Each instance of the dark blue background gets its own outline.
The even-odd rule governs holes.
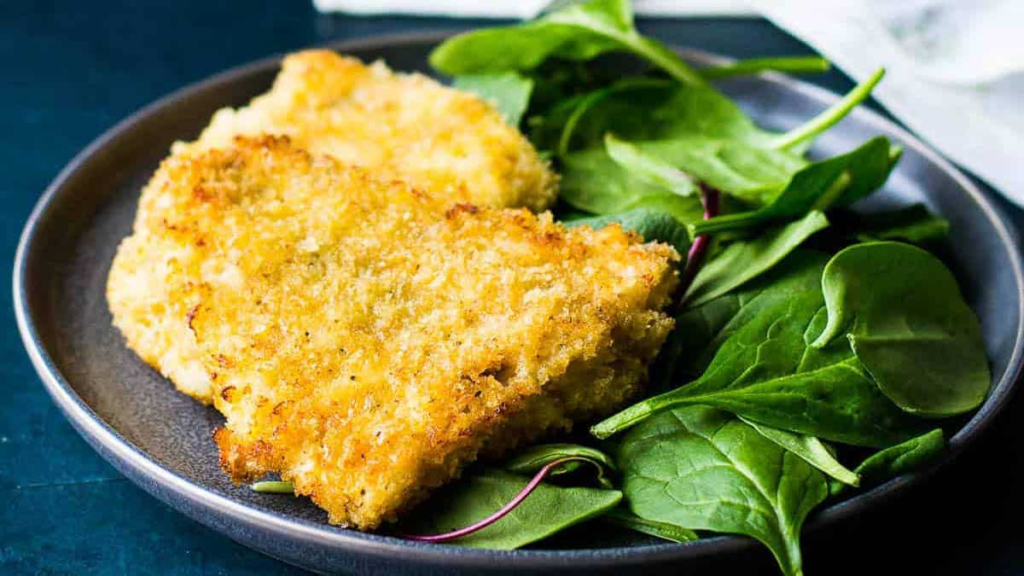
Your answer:
[[[402,31],[481,26],[483,22],[406,18],[352,18],[316,15],[308,0],[214,2],[80,0],[76,1],[0,0],[0,253],[4,270],[10,270],[17,238],[28,213],[45,186],[77,151],[121,118],[167,92],[221,70],[271,54],[335,40]],[[5,288],[0,312],[5,329],[0,335],[4,385],[0,409],[0,573],[189,574],[293,573],[298,571],[249,550],[176,513],[120,477],[77,436],[45,394],[23,350],[14,326],[9,293]],[[1024,412],[1020,394],[996,427],[975,449],[907,499],[830,532],[807,539],[808,573],[1024,574],[1024,433],[1018,423]],[[645,31],[670,42],[737,56],[808,52],[808,48],[761,20],[661,20],[641,22]],[[851,84],[837,72],[812,79],[832,89],[845,90]],[[1001,202],[1017,223],[1024,223],[1024,213]]]

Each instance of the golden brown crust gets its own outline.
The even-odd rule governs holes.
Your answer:
[[[213,403],[226,417],[226,427],[215,434],[224,468],[239,481],[276,471],[329,512],[331,522],[368,529],[390,519],[454,476],[481,452],[493,454],[616,408],[638,389],[671,324],[663,309],[676,282],[672,261],[679,256],[666,245],[646,244],[617,226],[566,230],[547,214],[537,216],[524,209],[497,210],[464,203],[455,205],[397,181],[382,180],[326,157],[312,157],[279,138],[239,139],[231,148],[170,158],[154,177],[143,222],[119,253],[110,278],[111,305],[119,325],[126,324],[116,298],[138,259],[174,259],[159,280],[178,309],[179,333],[194,338]]]
[[[526,207],[539,212],[554,202],[558,180],[521,132],[507,125],[492,106],[470,93],[447,88],[422,75],[393,73],[381,61],[367,66],[356,59],[325,50],[309,50],[287,56],[271,91],[258,97],[244,108],[219,110],[192,148],[204,149],[228,146],[235,135],[287,134],[295,145],[315,153],[327,154],[391,178],[399,178],[439,196],[494,207]]]

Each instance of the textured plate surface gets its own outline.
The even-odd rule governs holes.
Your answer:
[[[503,553],[415,543],[327,526],[324,513],[304,500],[260,495],[231,484],[220,471],[211,435],[221,416],[175,392],[169,384],[126,349],[110,318],[104,295],[105,280],[116,246],[130,230],[140,189],[175,140],[194,138],[218,107],[243,104],[268,88],[277,70],[277,58],[238,68],[166,97],[122,122],[83,151],[55,180],[38,204],[24,230],[14,270],[14,298],[19,327],[28,351],[49,393],[88,442],[132,481],[179,510],[245,544],[283,560],[315,570],[432,573],[469,569],[500,573],[555,570],[587,572],[644,566],[645,571],[721,566],[761,552],[747,539],[720,536],[684,545],[672,545],[604,529],[582,526],[536,548]],[[978,436],[1005,403],[1021,369],[1024,280],[1016,237],[992,205],[956,170],[906,132],[868,110],[858,110],[818,141],[812,152],[823,155],[846,151],[873,135],[884,134],[907,149],[884,191],[865,204],[865,209],[922,201],[951,221],[950,257],[968,301],[980,316],[995,382],[986,404],[960,427],[943,459],[930,469],[904,476],[825,509],[812,518],[807,530],[818,530],[901,493],[947,463]],[[789,79],[771,75],[725,82],[720,86],[764,127],[792,127],[835,101],[836,95]],[[426,56],[441,34],[372,39],[333,47],[366,60],[384,58],[394,69],[427,71]],[[687,52],[699,64],[715,60],[709,55]]]

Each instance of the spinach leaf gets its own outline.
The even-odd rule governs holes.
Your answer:
[[[899,154],[898,149],[891,148],[889,141],[883,137],[876,137],[848,153],[810,164],[796,172],[778,195],[767,205],[756,210],[729,214],[690,224],[688,228],[692,236],[734,230],[754,229],[768,222],[798,218],[811,210],[825,210],[832,207],[845,205],[865,197],[883,184],[894,166]]]
[[[697,195],[685,197],[665,191],[662,187],[646,183],[610,159],[603,149],[565,159],[560,189],[560,199],[575,208],[594,214],[602,215],[617,214],[640,208],[654,209],[666,212],[683,224],[702,219],[703,207]]]
[[[825,444],[815,437],[791,432],[757,423],[746,419],[740,418],[745,422],[767,438],[781,447],[798,456],[812,466],[831,477],[845,484],[857,486],[861,483],[858,475],[848,469],[839,462]]]
[[[608,133],[605,137],[605,147],[608,154],[620,167],[629,171],[636,177],[648,184],[661,187],[668,192],[683,196],[689,196],[697,193],[697,185],[686,173],[654,156],[649,155],[639,148]]]
[[[616,469],[615,464],[611,457],[596,449],[580,445],[564,443],[555,443],[532,446],[518,453],[504,462],[502,466],[505,470],[518,474],[533,474],[551,462],[570,456],[583,458],[593,466],[597,473],[597,481],[602,488],[612,489],[613,485],[607,473]],[[552,469],[549,475],[554,476],[568,473],[580,469],[581,461],[577,460],[564,463]]]
[[[866,214],[850,212],[836,213],[834,222],[836,231],[860,242],[867,242],[885,240],[898,240],[920,245],[932,243],[943,239],[948,235],[949,221],[931,213],[924,205],[916,204],[900,209]]]
[[[574,487],[568,488],[542,483],[517,507],[492,525],[457,540],[452,544],[469,547],[506,550],[514,549],[545,538],[563,529],[600,515],[613,508],[620,502],[622,495],[620,491]],[[500,470],[486,469],[470,475],[443,488],[411,515],[403,527],[413,532],[431,534],[448,532],[473,524],[500,509],[521,491],[530,479]]]
[[[567,227],[588,226],[596,230],[604,227],[612,223],[617,223],[625,229],[636,232],[647,242],[656,241],[663,242],[672,246],[681,254],[687,254],[690,242],[686,229],[679,221],[667,212],[646,208],[640,208],[625,212],[609,215],[568,220],[562,223]]]
[[[854,470],[861,477],[863,486],[868,487],[879,484],[898,475],[920,468],[934,460],[943,450],[945,446],[944,435],[942,429],[935,429],[929,432],[901,443],[879,451],[866,459]],[[831,485],[829,490],[833,496],[842,493],[847,489],[845,485]]]
[[[602,520],[617,526],[673,542],[680,543],[697,540],[699,536],[693,531],[671,523],[654,521],[642,518],[620,507],[610,511],[601,517]]]
[[[617,457],[623,476],[623,493],[631,511],[645,519],[698,529],[746,535],[758,539],[772,551],[785,575],[803,574],[799,539],[801,528],[807,515],[828,496],[825,476],[798,457],[765,438],[750,426],[719,410],[699,406],[668,411],[641,423],[623,439]]]
[[[845,333],[853,350],[884,394],[905,411],[927,417],[945,417],[973,410],[982,403],[992,382],[977,317],[963,300],[953,274],[938,259],[922,249],[900,242],[874,242],[848,247],[834,256],[825,268],[822,281],[828,312],[828,324],[813,343],[814,348],[824,348],[838,336]]]
[[[920,431],[918,420],[902,412],[882,393],[845,342],[819,349],[810,346],[810,340],[822,331],[826,322],[826,311],[820,285],[824,259],[821,255],[796,252],[778,280],[771,278],[757,296],[752,297],[724,330],[729,333],[702,376],[692,383],[644,400],[595,425],[590,432],[598,438],[606,438],[645,419],[656,412],[682,406],[709,405],[770,426],[839,442],[862,446],[881,447],[905,440]]]
[[[501,114],[506,123],[512,126],[518,126],[524,113],[528,107],[534,84],[533,80],[522,76],[514,72],[457,76],[452,83],[455,88],[472,92],[494,105]]]
[[[453,37],[436,48],[430,55],[430,63],[435,69],[448,74],[474,74],[533,69],[552,57],[570,60],[587,60],[610,51],[626,51],[645,59],[681,82],[700,85],[706,81],[670,49],[661,43],[638,33],[634,26],[632,9],[629,0],[587,0],[573,3],[533,21],[515,26],[489,28],[470,32]]]
[[[693,280],[683,297],[683,301],[688,307],[698,306],[732,291],[769,270],[813,234],[827,227],[829,222],[821,212],[811,211],[800,220],[769,230],[750,240],[737,240],[729,244],[701,268]]]
[[[781,56],[777,57],[754,58],[742,60],[719,66],[701,68],[697,71],[706,79],[711,80],[771,71],[789,73],[811,73],[826,72],[831,68],[828,60],[815,56]]]
[[[713,142],[739,141],[768,147],[778,135],[760,129],[733,102],[711,87],[687,86],[660,79],[639,77],[624,79],[608,87],[574,98],[553,111],[548,122],[552,127],[562,127],[561,140],[573,143],[575,148],[589,149],[603,147],[605,134],[612,133],[623,139],[634,142],[682,139],[690,139],[697,144],[707,139]]]
[[[797,128],[777,137],[772,144],[773,148],[798,150],[803,151],[815,137],[823,133],[837,123],[868,97],[873,89],[881,80],[885,73],[884,68],[880,68],[853,89],[839,101],[811,120]]]

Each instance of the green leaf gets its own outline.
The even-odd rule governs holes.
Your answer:
[[[678,220],[668,213],[663,211],[645,208],[640,208],[621,213],[602,216],[575,219],[563,222],[566,227],[588,226],[596,230],[604,227],[612,223],[617,223],[625,229],[637,232],[646,242],[657,241],[671,245],[681,254],[687,254],[690,242],[686,229]]]
[[[564,160],[559,199],[578,209],[594,214],[602,215],[617,214],[641,208],[655,209],[666,212],[684,224],[703,218],[703,207],[697,195],[686,197],[665,191],[662,187],[649,184],[631,174],[609,158],[603,149],[572,155]]]
[[[741,60],[725,65],[702,68],[697,71],[706,79],[711,80],[743,75],[748,75],[771,71],[787,73],[814,73],[827,72],[830,68],[829,60],[816,56],[782,56],[778,57],[754,58]]]
[[[740,418],[745,422],[774,443],[798,456],[806,462],[831,477],[845,484],[857,487],[860,483],[860,478],[856,473],[848,469],[836,460],[831,451],[816,437],[795,433],[761,424]]]
[[[456,545],[477,548],[510,550],[541,540],[571,526],[598,516],[613,508],[620,502],[622,495],[620,491],[574,487],[568,488],[542,483],[520,505],[492,525],[452,542]],[[446,486],[412,514],[402,526],[405,531],[423,534],[437,534],[450,532],[482,520],[500,509],[517,495],[528,482],[528,478],[499,470],[485,469]]]
[[[834,222],[837,232],[853,238],[859,242],[865,242],[885,240],[897,240],[921,245],[936,242],[947,237],[949,229],[949,221],[931,213],[924,205],[916,204],[900,209],[865,214],[849,212],[836,215]]]
[[[862,478],[862,485],[868,487],[879,484],[891,478],[920,468],[933,461],[941,454],[945,447],[944,435],[941,429],[934,430],[891,447],[881,450],[864,460],[854,471]],[[832,486],[830,492],[835,495],[845,491],[845,486]]]
[[[608,133],[605,137],[605,148],[609,156],[621,167],[642,181],[653,186],[661,187],[664,191],[682,196],[689,196],[697,193],[697,187],[693,180],[684,172],[654,156],[648,155],[641,149]]]
[[[697,143],[707,140],[720,145],[724,141],[739,141],[751,144],[760,144],[764,150],[779,135],[759,129],[733,102],[711,87],[688,86],[661,79],[638,77],[624,79],[612,85],[577,97],[554,110],[548,123],[552,126],[570,126],[560,134],[560,139],[574,143],[574,148],[586,149],[603,147],[605,134],[612,133],[622,139],[633,142],[664,140],[689,139]],[[788,157],[795,156],[787,152],[782,152]]]
[[[676,543],[682,543],[697,540],[698,536],[694,531],[666,522],[660,522],[644,519],[620,507],[612,510],[601,517],[601,519],[614,525]]]
[[[798,457],[765,438],[750,426],[721,411],[705,407],[692,407],[668,411],[646,421],[631,431],[621,442],[617,460],[623,472],[623,493],[632,512],[645,519],[701,530],[747,535],[764,543],[774,555],[785,575],[803,574],[799,539],[802,526],[807,515],[828,496],[825,476]]]
[[[689,307],[698,306],[732,291],[769,270],[812,235],[828,226],[828,220],[821,212],[811,211],[802,219],[786,225],[769,230],[750,240],[738,240],[730,243],[699,270],[683,297],[683,302]]]
[[[508,124],[512,126],[518,126],[524,113],[528,107],[534,83],[532,79],[526,78],[514,72],[457,76],[452,83],[455,88],[472,92],[494,105]]]
[[[549,13],[534,21],[514,26],[489,28],[458,35],[444,42],[430,54],[430,64],[441,72],[454,75],[530,70],[552,57],[573,60],[587,60],[610,51],[623,51],[632,53],[650,62],[680,82],[699,85],[704,83],[704,79],[671,50],[656,40],[642,36],[634,29],[632,10],[628,0],[590,0],[576,3]]]
[[[251,484],[250,487],[253,491],[260,493],[273,494],[287,494],[294,495],[294,487],[291,482],[283,481],[259,481]]]
[[[853,351],[872,376],[883,393],[904,410],[925,417],[945,417],[971,411],[983,402],[992,382],[977,317],[963,300],[954,277],[941,261],[922,249],[899,242],[875,242],[851,246],[836,254],[825,268],[822,283],[828,310],[828,323],[813,344],[816,348],[825,347],[838,336],[846,334]]]
[[[836,206],[842,206],[863,198],[884,184],[895,162],[893,150],[885,137],[875,137],[849,153],[810,164],[796,172],[782,191],[767,205],[756,210],[725,215],[690,224],[689,229],[692,236],[735,230],[755,229],[768,222],[800,218],[811,210],[824,210]]]
[[[614,487],[608,476],[608,472],[616,470],[615,464],[611,457],[596,449],[580,445],[564,443],[548,444],[536,445],[519,452],[504,462],[502,468],[515,474],[531,475],[550,463],[566,457],[583,458],[595,468],[597,475],[597,481],[603,488],[610,489]],[[577,460],[564,463],[554,468],[548,475],[555,476],[572,472],[578,469],[583,462]]]
[[[810,347],[810,340],[822,331],[827,319],[820,279],[825,260],[820,254],[797,252],[753,288],[758,294],[744,300],[744,304],[714,338],[708,348],[716,350],[714,357],[701,377],[691,383],[642,401],[597,424],[590,430],[597,438],[605,438],[640,422],[656,412],[683,406],[709,405],[770,426],[848,444],[875,447],[887,446],[919,434],[920,423],[896,407],[879,389],[845,342],[821,349]],[[724,339],[719,347],[714,342],[720,338]]]
[[[803,149],[814,138],[827,130],[837,123],[858,105],[870,96],[872,90],[881,80],[885,73],[884,68],[880,68],[870,76],[858,85],[839,101],[825,111],[796,129],[779,136],[773,143],[771,147],[783,149]]]

